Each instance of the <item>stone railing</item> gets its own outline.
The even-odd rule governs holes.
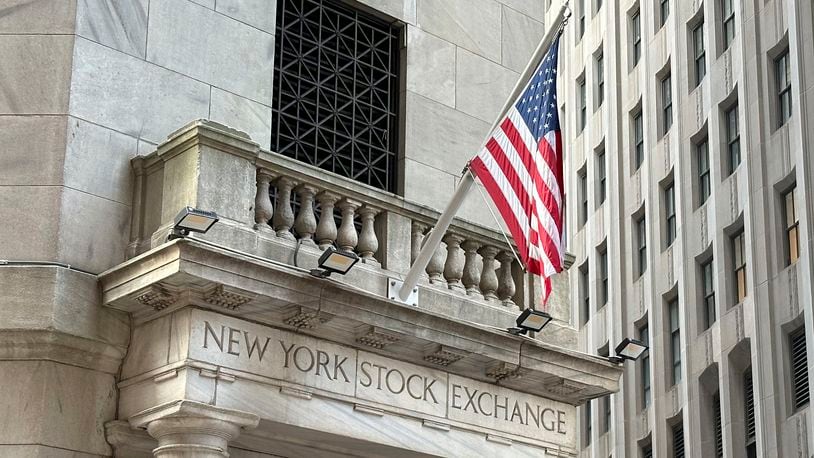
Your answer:
[[[209,121],[196,121],[176,132],[153,153],[133,160],[135,175],[132,230],[129,255],[133,256],[164,243],[177,210],[187,205],[217,212],[222,221],[203,237],[239,250],[290,264],[296,264],[299,253],[299,267],[313,267],[321,251],[332,245],[357,252],[361,259],[363,273],[352,272],[342,279],[376,294],[386,293],[386,278],[403,278],[418,253],[424,238],[440,215],[436,210],[407,201],[400,197],[274,153],[262,150],[243,133]],[[522,271],[505,240],[499,232],[456,218],[426,269],[426,275],[422,280],[424,296],[431,295],[423,306],[488,324],[500,326],[511,323],[519,310],[536,306],[541,296],[540,282]],[[567,276],[559,278],[561,294],[556,304],[548,309],[563,324],[570,323],[570,308],[567,303]]]

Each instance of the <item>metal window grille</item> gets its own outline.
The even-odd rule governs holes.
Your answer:
[[[716,458],[723,458],[723,448],[722,425],[720,394],[718,392],[713,398],[714,433],[715,437],[715,448]]]
[[[756,434],[754,403],[753,378],[751,368],[745,372],[743,381],[744,395],[745,434],[747,445],[755,442]]]
[[[790,335],[791,362],[793,403],[795,409],[799,408],[809,403],[810,398],[809,390],[808,367],[808,362],[806,346],[806,337],[804,327]]]
[[[674,426],[672,431],[673,435],[673,453],[674,458],[685,458],[684,436],[683,431],[683,426],[680,422],[678,425]]]
[[[399,28],[333,0],[283,0],[278,3],[276,28],[272,147],[278,153],[378,188],[392,192],[396,190],[397,147],[398,143],[397,122],[399,91]]]

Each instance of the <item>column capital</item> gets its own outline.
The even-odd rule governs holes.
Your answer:
[[[158,447],[152,451],[154,456],[170,458],[191,456],[211,458],[228,457],[228,443],[236,438],[242,430],[255,428],[259,422],[259,417],[251,413],[219,407],[195,401],[185,400],[178,400],[147,409],[128,418],[130,425],[135,428],[146,428],[149,434],[158,440]]]

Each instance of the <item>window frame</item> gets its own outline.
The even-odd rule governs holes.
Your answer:
[[[677,237],[677,227],[675,191],[675,182],[670,182],[663,189],[665,217],[665,249],[670,247],[675,241]]]
[[[673,115],[672,106],[673,102],[672,95],[672,88],[671,73],[667,73],[660,81],[661,87],[662,117],[662,136],[666,135],[671,129],[673,122]]]
[[[596,99],[596,104],[595,109],[598,110],[603,105],[605,98],[605,82],[604,59],[604,50],[600,48],[599,52],[596,56],[595,61],[597,90]]]
[[[735,10],[735,5],[734,0],[721,0],[722,2],[721,10],[722,14],[722,27],[723,49],[724,51],[728,50],[734,40],[736,33]]]
[[[596,197],[596,201],[595,208],[600,208],[605,203],[607,196],[607,155],[603,146],[596,154],[596,176],[597,180]]]
[[[580,103],[578,112],[579,116],[579,128],[578,132],[581,133],[585,130],[587,123],[587,89],[585,80],[584,75],[578,82],[578,91],[579,103]]]
[[[784,241],[784,250],[786,266],[796,263],[799,258],[799,219],[796,209],[796,185],[791,187],[781,195],[783,224],[785,234]]]
[[[715,298],[715,286],[714,263],[714,258],[711,258],[700,264],[701,289],[700,288],[705,320],[704,322],[705,326],[704,330],[709,329],[717,320],[717,314]]]
[[[786,49],[774,60],[775,66],[775,76],[777,95],[777,112],[778,128],[783,126],[788,122],[792,115],[793,104],[792,93],[791,70],[791,62],[788,49]]]
[[[606,248],[601,247],[597,250],[600,278],[600,302],[598,305],[598,309],[603,307],[609,302],[609,258]]]
[[[734,282],[733,283],[733,289],[735,304],[740,304],[748,295],[748,289],[746,265],[745,236],[745,232],[742,228],[730,238],[732,253],[732,270]]]
[[[639,110],[634,113],[632,120],[633,126],[634,166],[634,170],[639,170],[643,163],[644,159],[644,139],[643,116],[642,110]]]
[[[589,215],[588,192],[587,163],[578,173],[578,195],[580,200],[579,213],[580,211],[579,220],[579,227],[582,228],[587,222]]]
[[[740,165],[742,157],[740,145],[739,109],[739,104],[737,103],[725,110],[725,122],[727,150],[727,155],[729,163],[729,174],[734,173]]]
[[[638,259],[638,278],[642,277],[647,270],[648,266],[647,257],[647,231],[646,216],[642,215],[641,217],[635,220],[636,228],[637,253]]]
[[[805,324],[788,334],[789,352],[791,401],[792,411],[795,412],[810,405],[810,383],[808,371],[810,356],[807,354]],[[798,383],[803,384],[798,391]],[[800,397],[804,389],[804,397]],[[802,355],[797,354],[802,351]]]
[[[695,69],[694,76],[694,87],[698,87],[706,76],[706,50],[704,38],[704,21],[703,17],[693,28],[691,33],[693,46],[693,57]]]
[[[637,8],[630,16],[631,32],[631,39],[632,63],[631,68],[635,68],[639,63],[641,56],[641,46],[642,42],[641,31],[641,18],[640,14],[641,10]]]
[[[659,12],[660,16],[659,17],[660,20],[659,25],[660,30],[666,23],[670,15],[670,0],[660,0]]]
[[[671,386],[678,385],[682,380],[681,369],[682,371],[681,344],[680,311],[678,298],[676,297],[668,301],[667,305],[669,318],[668,322],[669,326],[670,350],[671,360]]]
[[[698,183],[699,195],[698,193],[699,202],[699,206],[704,205],[711,195],[711,173],[708,142],[708,138],[704,137],[695,144]]]
[[[649,347],[640,357],[640,374],[641,380],[640,389],[642,411],[646,409],[652,404],[652,385],[650,361],[649,346],[649,326],[646,321],[639,329],[638,334],[639,340]]]

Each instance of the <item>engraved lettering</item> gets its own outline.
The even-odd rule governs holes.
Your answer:
[[[545,430],[553,432],[555,427],[554,425],[556,416],[556,412],[551,408],[547,408],[542,411],[541,415],[541,419],[543,423],[542,425]],[[547,414],[554,416],[550,421],[545,419]]]
[[[564,430],[565,425],[565,421],[564,418],[566,414],[566,413],[562,411],[558,411],[558,417],[557,415],[558,423],[558,428],[557,432],[560,434],[565,435],[568,433]]]
[[[477,396],[478,391],[477,389],[473,390],[470,394],[469,388],[464,386],[464,390],[468,398],[468,401],[463,410],[466,411],[471,404],[472,408],[472,409],[475,414],[479,413],[475,405],[475,401],[474,401],[476,394]]]
[[[360,384],[364,387],[370,387],[372,384],[372,378],[370,374],[366,370],[365,366],[371,366],[371,362],[365,361],[360,364],[360,370],[362,374],[366,377],[367,377],[367,382],[360,380]],[[344,375],[344,370],[343,373]]]
[[[280,340],[280,344],[283,349],[284,353],[284,368],[288,368],[289,367],[290,355],[291,350],[294,348],[294,344],[291,344],[287,349],[284,341]]]
[[[498,401],[500,397],[498,396],[494,396],[495,401],[495,405],[494,418],[498,418],[498,409],[501,407],[504,413],[503,419],[508,422],[508,397],[502,397],[504,401],[503,405],[500,405]]]
[[[313,352],[307,347],[303,346],[299,346],[294,352],[293,356],[294,364],[300,371],[304,372],[308,372],[313,369],[315,364],[315,360]],[[300,366],[300,360],[298,356],[303,349],[306,353],[308,358],[308,363],[305,368]]]
[[[405,385],[405,380],[403,374],[399,370],[395,369],[390,369],[387,373],[385,381],[388,389],[391,393],[395,394],[399,394],[404,391]],[[398,390],[394,389],[391,383],[391,375],[398,374],[398,378],[400,379],[400,385]]]
[[[316,375],[319,376],[320,374],[320,368],[324,368],[324,373],[327,375],[329,379],[334,380],[329,373],[327,365],[328,365],[330,361],[330,356],[325,352],[317,349],[317,354]]]
[[[411,398],[418,400],[422,400],[422,395],[419,390],[418,394],[414,394],[412,387],[412,381],[415,379],[422,379],[421,375],[415,374],[411,374],[407,379],[406,383],[406,387],[407,391]]]
[[[517,417],[519,418],[521,424],[525,425],[525,422],[522,416],[522,414],[519,405],[519,401],[515,400],[510,421],[514,423],[514,418]]]
[[[204,321],[205,327],[204,343],[203,348],[208,348],[208,338],[210,334],[221,352],[223,352],[223,343],[225,330],[225,326],[221,326],[220,338],[216,335],[213,329],[208,321]]]
[[[229,328],[229,337],[228,344],[227,353],[237,356],[241,355],[240,354],[240,349],[239,342],[240,330],[230,327]],[[233,351],[233,343],[237,347],[236,351]],[[236,334],[239,337],[235,337]]]
[[[530,425],[532,419],[538,428],[540,427],[540,406],[536,406],[536,410],[527,402],[525,403],[526,419],[526,423]]]
[[[383,366],[375,365],[375,364],[372,366],[378,368],[377,389],[380,390],[382,389],[382,372],[386,370],[387,368]]]
[[[487,413],[482,404],[482,398],[485,396],[491,396],[490,393],[486,392],[482,392],[478,397],[478,407],[480,410],[481,414],[485,415],[486,416],[491,416],[492,412]]]
[[[337,375],[340,371],[346,383],[350,383],[350,381],[342,366],[346,362],[349,357],[343,357],[340,362],[339,355],[334,354],[334,374],[333,378],[335,381],[338,377]],[[369,374],[367,374],[369,378]]]
[[[424,384],[425,382],[424,391],[424,401],[427,401],[427,395],[428,393],[431,398],[432,396],[433,401],[435,404],[439,404],[439,403],[431,388],[432,388],[433,384],[438,380],[434,379],[428,383],[428,379],[424,377]]]
[[[249,333],[243,330],[244,340],[247,350],[249,360],[255,351],[257,351],[259,361],[262,361],[263,357],[268,345],[270,338],[266,337],[265,343],[263,344],[262,349],[260,348],[259,341],[258,337],[255,337],[253,341],[250,343]]]
[[[454,384],[452,386],[452,403],[451,407],[459,410],[461,409],[461,405],[456,403],[461,397],[459,392],[458,391],[461,387],[460,385]]]

